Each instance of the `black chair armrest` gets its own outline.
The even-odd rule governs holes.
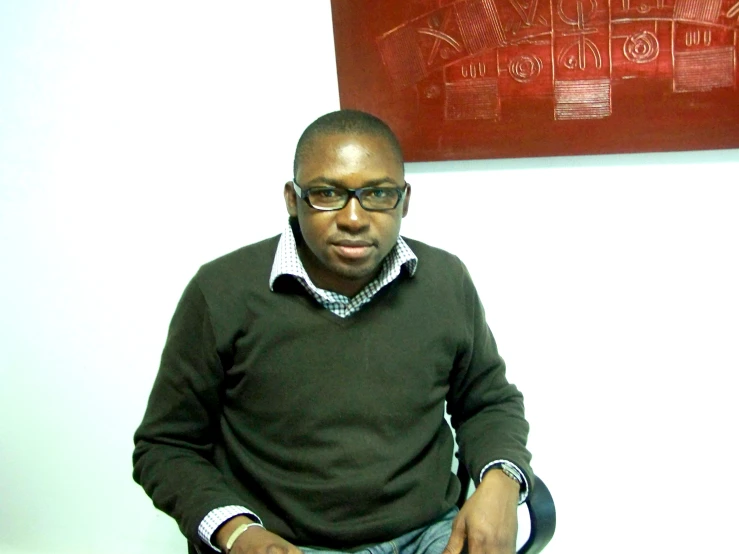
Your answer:
[[[518,552],[518,554],[539,554],[551,540],[554,534],[556,526],[556,512],[554,502],[550,492],[542,480],[537,476],[535,476],[535,482],[531,493],[526,500],[526,504],[529,510],[531,525],[530,535],[527,541]]]

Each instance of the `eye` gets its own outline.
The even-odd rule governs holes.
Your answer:
[[[317,188],[310,191],[311,195],[317,198],[324,199],[331,199],[337,196],[337,189],[325,187],[327,188]]]
[[[368,196],[374,199],[385,199],[394,191],[391,189],[375,188],[370,190]]]

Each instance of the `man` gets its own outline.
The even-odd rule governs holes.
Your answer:
[[[380,120],[363,112],[343,110],[320,117],[305,130],[295,151],[294,178],[283,187],[290,222],[283,235],[250,245],[203,266],[187,287],[175,313],[144,419],[135,436],[134,475],[159,508],[176,518],[193,551],[219,550],[231,554],[295,554],[320,550],[459,554],[466,542],[470,554],[509,554],[515,550],[516,508],[533,479],[525,446],[528,431],[520,392],[505,379],[505,367],[484,318],[482,306],[467,271],[457,257],[419,242],[399,237],[401,220],[408,212],[412,188],[405,181],[402,153],[394,133]],[[450,471],[454,438],[444,418],[445,401],[456,431],[462,459],[478,487],[457,514],[458,479]],[[450,187],[450,210],[463,207]]]

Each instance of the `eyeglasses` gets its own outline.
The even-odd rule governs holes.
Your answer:
[[[293,186],[296,194],[314,209],[324,211],[342,210],[354,196],[366,211],[386,211],[395,209],[403,197],[407,187],[407,183],[402,187],[378,186],[352,189],[330,186],[319,186],[306,189],[302,189],[294,179]]]

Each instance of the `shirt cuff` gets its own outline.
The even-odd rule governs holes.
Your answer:
[[[211,510],[203,519],[198,527],[198,536],[216,552],[221,550],[211,542],[214,534],[221,526],[229,520],[237,516],[242,515],[248,516],[254,519],[260,524],[262,524],[261,519],[255,514],[246,508],[241,506],[232,505],[218,508]]]
[[[521,487],[519,495],[519,505],[525,502],[529,494],[529,484],[524,472],[516,465],[509,461],[500,459],[491,462],[484,466],[480,473],[480,477],[479,482],[481,482],[485,473],[490,469],[500,468],[510,477],[518,482]]]

